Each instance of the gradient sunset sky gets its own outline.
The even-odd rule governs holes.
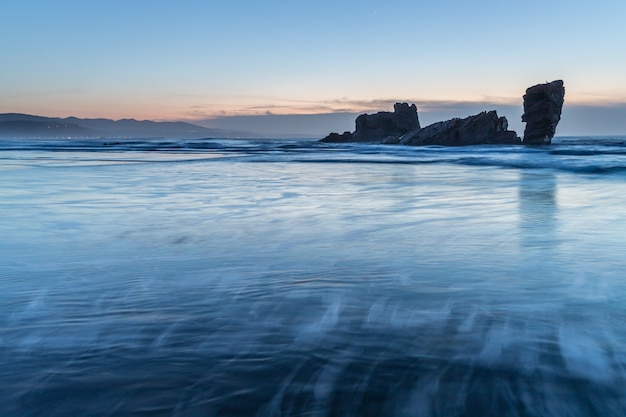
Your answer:
[[[394,101],[416,102],[420,115],[445,109],[452,112],[476,105],[488,108],[519,106],[525,89],[534,84],[563,78],[566,86],[566,106],[592,109],[604,117],[604,124],[624,126],[626,103],[626,0],[573,1],[569,0],[486,1],[446,0],[433,1],[327,0],[307,1],[129,0],[24,0],[3,2],[0,14],[0,113],[15,112],[52,116],[127,118],[162,120],[189,120],[238,115],[303,114],[389,110]]]

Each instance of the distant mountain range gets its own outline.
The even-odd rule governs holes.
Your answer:
[[[0,138],[105,138],[136,139],[161,138],[168,139],[181,138],[188,139],[211,138],[254,138],[260,136],[253,132],[205,127],[183,122],[158,122],[146,120],[140,121],[133,119],[112,120],[108,119],[83,119],[74,117],[62,118],[56,118],[14,113],[0,114]]]

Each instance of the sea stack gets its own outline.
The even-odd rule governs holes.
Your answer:
[[[401,144],[417,146],[429,145],[452,146],[460,146],[490,144],[520,144],[521,142],[517,134],[513,131],[508,130],[508,123],[506,117],[498,117],[496,110],[483,112],[463,119],[457,118],[432,124],[417,131],[405,135],[398,140]]]
[[[557,80],[549,83],[536,85],[527,89],[523,99],[524,114],[522,116],[522,121],[526,123],[523,140],[523,144],[528,145],[549,145],[555,133],[557,124],[560,120],[564,99],[565,92],[564,85],[562,80]]]
[[[324,142],[375,142],[380,143],[386,140],[397,140],[401,136],[409,132],[421,129],[415,104],[410,105],[406,103],[395,103],[393,112],[380,112],[373,114],[363,114],[357,117],[356,122],[356,129],[354,133],[348,132],[344,132],[343,134],[333,133],[321,140]]]

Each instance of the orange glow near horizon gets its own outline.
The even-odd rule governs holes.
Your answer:
[[[523,90],[518,96],[500,97],[487,96],[462,99],[433,99],[429,97],[422,99],[408,97],[363,99],[346,97],[329,99],[303,100],[278,98],[240,97],[221,97],[213,104],[208,104],[199,98],[177,97],[169,99],[145,99],[141,97],[123,98],[108,97],[101,100],[90,100],[52,97],[39,97],[35,100],[29,100],[25,97],[14,97],[9,103],[0,103],[0,113],[21,113],[52,117],[103,118],[116,120],[123,119],[152,120],[158,121],[179,120],[195,121],[232,116],[260,116],[268,114],[279,115],[308,115],[344,112],[355,113],[382,111],[392,111],[394,102],[407,102],[416,104],[420,113],[471,105],[496,106],[513,106],[522,104]],[[626,97],[616,92],[604,92],[577,91],[566,86],[566,105],[609,107],[626,103]]]

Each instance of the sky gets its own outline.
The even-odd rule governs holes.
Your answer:
[[[626,24],[626,1],[620,0],[575,1],[555,0],[498,1],[344,0],[227,0],[2,0],[0,19],[0,113],[14,112],[59,117],[67,116],[196,121],[205,125],[234,124],[241,128],[254,128],[253,120],[282,120],[275,115],[325,115],[320,121],[334,121],[328,130],[353,129],[352,114],[390,110],[396,101],[416,103],[423,124],[445,117],[464,117],[475,111],[495,109],[508,118],[513,128],[521,129],[521,100],[527,86],[563,78],[566,89],[566,102],[559,134],[626,134]],[[308,129],[293,117],[288,129]],[[329,117],[329,113],[347,114],[351,117]]]

